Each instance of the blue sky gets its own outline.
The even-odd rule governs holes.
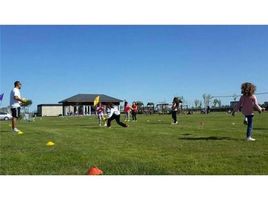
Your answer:
[[[102,93],[130,101],[137,100],[158,102],[163,101],[171,101],[174,96],[183,96],[190,105],[196,99],[202,99],[202,93],[214,95],[226,95],[239,94],[241,82],[250,81],[256,83],[258,92],[268,92],[268,26],[1,26],[1,78],[0,93],[6,93],[2,106],[9,105],[9,94],[15,80],[20,80],[23,84],[22,95],[33,100],[34,105],[45,103],[56,103],[61,100],[79,93]],[[268,101],[268,95],[259,96],[259,102]],[[222,99],[223,103],[227,104],[232,99]]]

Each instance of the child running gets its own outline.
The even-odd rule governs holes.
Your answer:
[[[136,122],[137,120],[138,107],[136,102],[133,102],[132,107],[132,114],[131,112],[132,116],[132,120]]]
[[[247,120],[247,134],[246,132],[247,141],[254,141],[256,140],[252,137],[253,135],[253,127],[254,109],[255,109],[260,113],[266,109],[261,108],[258,104],[258,102],[256,97],[254,94],[256,90],[256,86],[254,84],[250,83],[246,82],[248,83],[243,83],[241,87],[241,91],[242,95],[239,102],[234,109],[233,114],[234,117],[235,113],[235,112],[239,111],[240,108],[241,110]]]
[[[101,103],[98,103],[96,110],[96,113],[98,117],[99,123],[100,128],[102,125],[102,121],[104,121],[105,122],[104,126],[107,126],[105,119],[104,114],[104,108]]]
[[[125,119],[126,123],[128,121],[129,123],[130,119],[130,115],[132,110],[132,108],[128,103],[126,100],[124,107],[125,117],[126,115]]]
[[[107,127],[110,128],[111,126],[111,122],[115,119],[118,125],[119,125],[126,128],[128,127],[128,125],[120,121],[120,110],[119,112],[118,107],[111,104],[108,104],[107,109],[108,107],[109,112],[108,116],[108,120]]]

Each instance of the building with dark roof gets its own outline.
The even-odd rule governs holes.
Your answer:
[[[122,100],[112,97],[102,94],[77,94],[77,95],[70,97],[59,102],[61,104],[62,104],[63,115],[90,115],[93,113],[95,113],[95,109],[93,105],[94,105],[94,101],[97,96],[100,96],[100,100],[104,107],[108,104],[111,103],[120,107],[120,102],[122,102]]]

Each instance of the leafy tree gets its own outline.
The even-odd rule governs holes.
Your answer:
[[[219,103],[218,100],[219,99],[214,99],[213,102],[213,106],[216,107],[217,107],[218,103]]]
[[[218,106],[221,107],[222,105],[222,104],[221,100],[218,100]]]

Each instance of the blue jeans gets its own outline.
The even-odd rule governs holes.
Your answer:
[[[248,119],[247,135],[247,138],[252,137],[253,127],[253,121],[254,115],[249,115],[245,117]]]

